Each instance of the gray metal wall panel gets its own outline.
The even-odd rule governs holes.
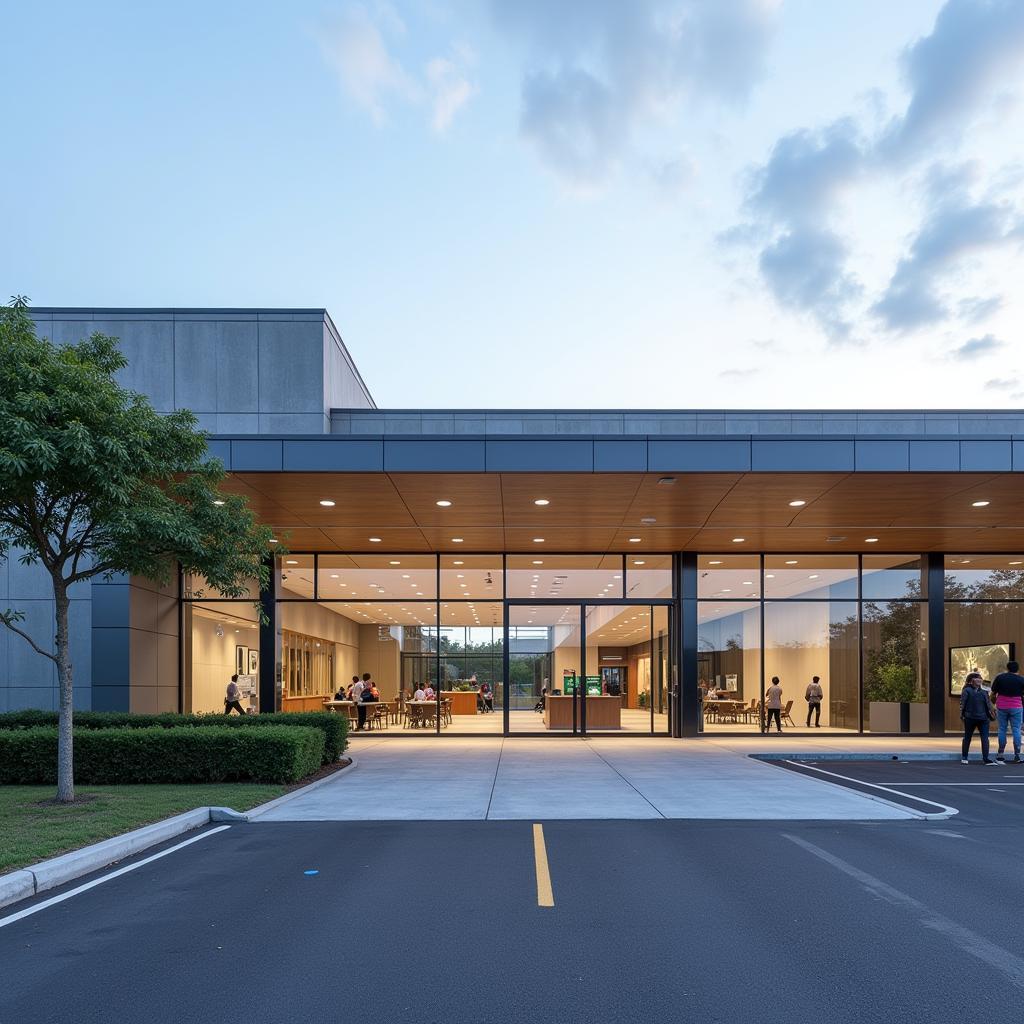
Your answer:
[[[960,442],[960,469],[965,472],[1003,472],[1012,470],[1012,448],[1010,440],[969,440]]]
[[[593,442],[580,440],[524,440],[487,440],[486,445],[486,470],[492,472],[559,472],[592,472],[594,468]]]
[[[384,470],[384,446],[382,440],[284,440],[283,445],[283,469],[296,471],[348,471],[379,472]]]
[[[960,455],[959,442],[954,440],[910,440],[910,470],[919,472],[938,471],[960,471]]]
[[[252,440],[231,440],[231,471],[268,471],[281,470],[283,466],[282,440]]]
[[[890,441],[856,440],[855,445],[855,470],[867,472],[884,472],[905,471],[909,470],[909,441]]]
[[[784,440],[773,441],[754,439],[751,443],[751,467],[752,471],[779,472],[834,472],[853,471],[855,466],[854,440]]]
[[[745,440],[660,440],[652,438],[648,443],[648,469],[652,472],[722,471],[731,472],[749,472],[751,464],[750,442]]]
[[[487,455],[484,441],[436,439],[432,440],[384,440],[384,471],[389,472],[484,472],[487,464]]]
[[[647,468],[647,440],[594,440],[594,468],[596,472],[645,472]]]

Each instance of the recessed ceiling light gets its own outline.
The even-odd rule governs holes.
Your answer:
[[[534,560],[533,559],[532,564],[537,565],[542,565],[544,561],[540,560]]]
[[[1023,561],[1019,560],[1013,560],[1008,563],[1010,565],[1021,565]]]
[[[748,586],[749,586],[753,585],[753,581],[743,581],[743,585]]]
[[[287,559],[285,564],[292,565],[297,565],[299,564],[297,560],[291,559]]]
[[[712,560],[707,564],[712,565],[721,565],[723,561],[719,560]]]
[[[332,500],[328,499],[321,499],[319,502],[320,505],[324,507],[334,507],[336,503]]]
[[[451,538],[452,543],[463,543],[463,538],[459,537],[455,537]]]
[[[642,538],[638,537],[630,537],[629,540],[630,543],[637,543],[641,542]]]
[[[801,507],[807,504],[805,500],[797,499],[789,502],[789,507]]]
[[[545,539],[541,537],[536,537],[532,539],[534,543],[542,543],[546,540]]]
[[[334,579],[338,579],[339,574],[335,573],[331,573],[333,574],[330,574],[330,578]]]
[[[450,500],[444,499],[440,499],[442,500],[437,500],[435,504],[440,507],[449,507],[453,504]]]
[[[652,525],[657,522],[656,518],[652,516],[641,517],[641,523],[647,525]]]
[[[745,538],[741,537],[736,537],[732,539],[733,544],[734,543],[741,543],[745,541]]]
[[[865,539],[865,543],[876,543],[878,542],[878,538],[874,537],[870,537]]]
[[[676,478],[672,476],[662,476],[657,481],[658,485],[666,486],[670,486],[676,482]]]
[[[775,578],[774,574],[769,574],[766,574],[766,578],[769,579],[773,579]]]
[[[212,503],[216,506],[223,506],[225,503],[225,501],[220,499],[214,499]]]
[[[987,506],[991,503],[987,500],[979,500],[971,503],[973,508],[974,507],[978,508]]]
[[[453,565],[458,566],[464,565],[464,561],[460,560],[455,560],[454,562],[453,560]]]
[[[273,544],[277,544],[278,540],[275,538],[269,538],[269,543]]]
[[[377,537],[372,537],[368,538],[369,542],[374,543],[379,543],[381,542],[381,538]]]
[[[961,564],[970,564],[971,560],[969,559],[961,559]]]
[[[812,580],[817,579],[819,578],[819,574],[810,574],[808,578]]]
[[[543,498],[539,498],[534,500],[534,504],[538,506],[546,506],[550,503],[548,499]]]
[[[636,566],[642,566],[646,564],[645,561],[641,560],[634,560],[633,565]]]
[[[390,559],[389,564],[393,566],[397,566],[401,564],[400,561],[396,560],[391,560]]]
[[[410,574],[402,574],[402,578],[404,579],[408,579],[410,578]]]

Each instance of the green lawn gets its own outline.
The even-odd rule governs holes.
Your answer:
[[[39,804],[53,798],[54,786],[0,786],[0,872],[22,867],[39,860],[123,833],[166,817],[204,805],[224,806],[243,811],[285,793],[282,785],[245,783],[218,784],[170,784],[76,787],[76,797],[94,795],[97,799],[68,806]]]

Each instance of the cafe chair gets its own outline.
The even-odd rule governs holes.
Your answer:
[[[389,710],[387,704],[383,705],[376,705],[373,716],[369,720],[368,724],[371,730],[376,723],[378,730],[387,729],[389,722]]]
[[[791,711],[794,701],[792,700],[788,700],[780,716],[783,723],[787,724],[788,726],[795,727],[795,724],[791,716]]]
[[[445,698],[442,702],[442,725],[451,725],[452,721],[451,698]]]

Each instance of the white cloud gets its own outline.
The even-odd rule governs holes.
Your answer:
[[[409,72],[397,52],[397,41],[406,41],[407,31],[404,23],[391,4],[377,3],[372,13],[362,5],[350,5],[336,16],[323,22],[317,32],[323,55],[337,75],[343,92],[357,106],[368,112],[376,124],[383,125],[392,106],[429,105],[431,125],[436,133],[444,135],[459,112],[478,90],[470,78],[468,69],[473,60],[472,52],[462,46],[452,46],[450,57],[436,56],[427,61],[422,78]]]
[[[426,68],[426,78],[431,95],[432,111],[432,125],[435,131],[442,134],[448,130],[455,116],[475,94],[476,88],[452,59],[437,57],[429,61]]]
[[[1020,386],[1020,379],[1016,377],[1010,377],[1006,378],[994,378],[985,382],[984,386],[986,390],[1005,391],[1012,391]]]
[[[775,26],[777,3],[769,0],[587,0],[491,0],[497,27],[525,44],[527,66],[522,81],[521,133],[548,167],[573,186],[591,187],[607,181],[632,148],[634,134],[644,125],[678,119],[682,102],[706,97],[733,102],[744,99],[763,72],[765,52]]]
[[[1005,343],[1001,341],[991,334],[970,339],[950,352],[951,357],[960,361],[972,361],[991,354],[1005,347]]]

